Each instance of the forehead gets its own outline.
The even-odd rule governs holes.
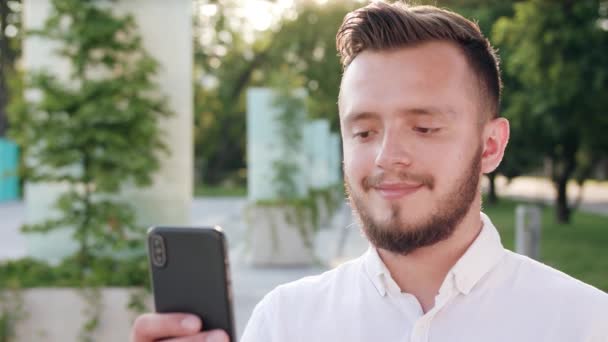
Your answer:
[[[339,105],[341,121],[347,116],[363,112],[386,113],[432,108],[453,112],[459,115],[477,110],[478,91],[475,85],[476,79],[459,47],[449,42],[427,42],[415,46],[388,51],[364,51],[355,58],[344,73],[340,91]]]

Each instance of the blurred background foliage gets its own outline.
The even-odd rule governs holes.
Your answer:
[[[245,152],[245,90],[250,86],[273,86],[274,74],[286,69],[298,76],[293,79],[293,86],[304,86],[309,94],[308,112],[312,118],[329,118],[335,131],[338,127],[337,102],[341,70],[335,50],[335,37],[336,31],[346,13],[357,6],[352,1],[338,1],[320,5],[313,2],[302,3],[294,8],[280,10],[264,30],[254,27],[247,27],[247,16],[241,21],[234,19],[242,8],[237,1],[197,1],[195,22],[201,27],[195,27],[195,88],[196,172],[198,179],[211,184],[222,182],[244,184]]]
[[[55,202],[56,216],[22,227],[23,232],[46,232],[60,230],[70,227],[74,240],[78,242],[78,258],[83,269],[95,255],[108,253],[108,249],[141,249],[140,228],[136,226],[134,210],[127,201],[111,197],[123,188],[134,185],[141,187],[151,185],[154,172],[159,169],[161,158],[168,154],[159,120],[172,114],[166,106],[166,100],[153,79],[159,66],[155,59],[145,51],[134,18],[130,16],[115,16],[111,10],[97,6],[94,1],[72,0],[52,0],[49,15],[41,29],[27,33],[57,43],[56,52],[69,64],[69,77],[64,81],[47,70],[28,70],[24,82],[30,96],[12,97],[9,109],[10,128],[8,136],[20,145],[25,160],[22,173],[29,181],[62,183],[66,189]]]
[[[6,110],[9,99],[11,94],[10,87],[11,80],[16,78],[16,67],[17,61],[21,54],[22,29],[21,28],[21,0],[2,0],[0,3],[0,137],[4,136],[8,128],[8,120]],[[19,88],[17,84],[17,93]]]
[[[566,201],[566,184],[569,179],[583,184],[587,179],[605,179],[608,169],[606,161],[608,118],[605,114],[608,102],[608,0],[504,0],[438,0],[416,2],[446,7],[476,21],[497,48],[502,58],[504,92],[501,113],[510,120],[512,127],[511,141],[503,162],[495,174],[488,175],[492,185],[497,173],[510,179],[525,174],[550,177],[557,189],[555,216],[559,222],[569,222],[573,204]],[[335,50],[335,33],[346,13],[368,2],[357,0],[193,0],[195,112],[194,129],[196,182],[209,188],[226,186],[240,189],[246,182],[245,90],[251,86],[271,86],[277,72],[288,69],[293,76],[293,85],[305,87],[309,94],[307,106],[311,117],[330,119],[332,130],[338,131],[337,99],[341,70]],[[21,38],[20,19],[20,0],[0,1],[0,136],[5,131],[6,123],[4,111],[11,92],[9,84],[19,59]],[[488,205],[498,200],[491,185]]]

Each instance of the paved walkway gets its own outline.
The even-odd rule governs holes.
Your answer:
[[[549,204],[554,203],[556,192],[552,183],[546,179],[531,177],[519,177],[508,183],[506,178],[502,177],[498,177],[496,181],[497,193],[501,196],[520,199],[540,201]],[[591,212],[603,215],[608,215],[608,182],[601,182],[601,183],[589,181],[582,189],[583,195],[580,209],[587,212]],[[567,189],[570,203],[575,202],[581,191],[581,188],[573,182],[570,182]]]
[[[235,312],[238,335],[242,334],[245,325],[256,303],[267,293],[276,286],[308,275],[317,274],[333,266],[362,254],[367,249],[367,242],[360,234],[358,228],[353,224],[348,206],[344,205],[329,227],[321,230],[316,238],[316,253],[324,265],[305,268],[253,268],[244,263],[243,252],[246,226],[242,214],[247,201],[242,198],[195,198],[192,207],[192,225],[221,225],[226,233],[229,241],[235,302]],[[17,258],[26,255],[26,242],[19,232],[18,227],[22,224],[25,213],[24,205],[19,201],[9,203],[0,203],[0,259]],[[503,178],[498,181],[498,191],[500,195],[548,201],[553,197],[553,189],[550,183],[532,178],[520,178],[507,185]],[[608,215],[608,186],[596,186],[586,188],[582,209]],[[570,191],[576,195],[577,188]]]

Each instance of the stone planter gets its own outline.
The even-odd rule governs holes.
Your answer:
[[[15,342],[48,341],[78,341],[84,326],[90,318],[88,312],[94,308],[85,300],[78,289],[68,288],[35,288],[20,291],[11,301],[19,302],[23,317],[17,321]],[[102,297],[96,300],[96,306],[99,311],[99,324],[92,335],[94,341],[128,341],[132,324],[138,314],[128,308],[131,294],[139,290],[131,288],[103,288],[99,290]],[[147,295],[145,301],[145,305],[149,310],[153,308],[151,296]]]
[[[303,266],[315,264],[316,260],[314,252],[314,237],[316,230],[311,210],[305,207],[297,207],[286,205],[251,204],[244,210],[248,228],[247,237],[246,259],[249,264],[257,266]]]
[[[317,222],[320,229],[331,228],[331,223],[337,211],[345,200],[343,191],[335,186],[321,189],[312,190],[312,194],[316,207],[316,213],[318,220]]]

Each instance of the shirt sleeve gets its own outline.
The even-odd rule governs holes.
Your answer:
[[[268,302],[268,295],[256,305],[239,342],[273,342],[271,332],[267,317],[270,304]]]

